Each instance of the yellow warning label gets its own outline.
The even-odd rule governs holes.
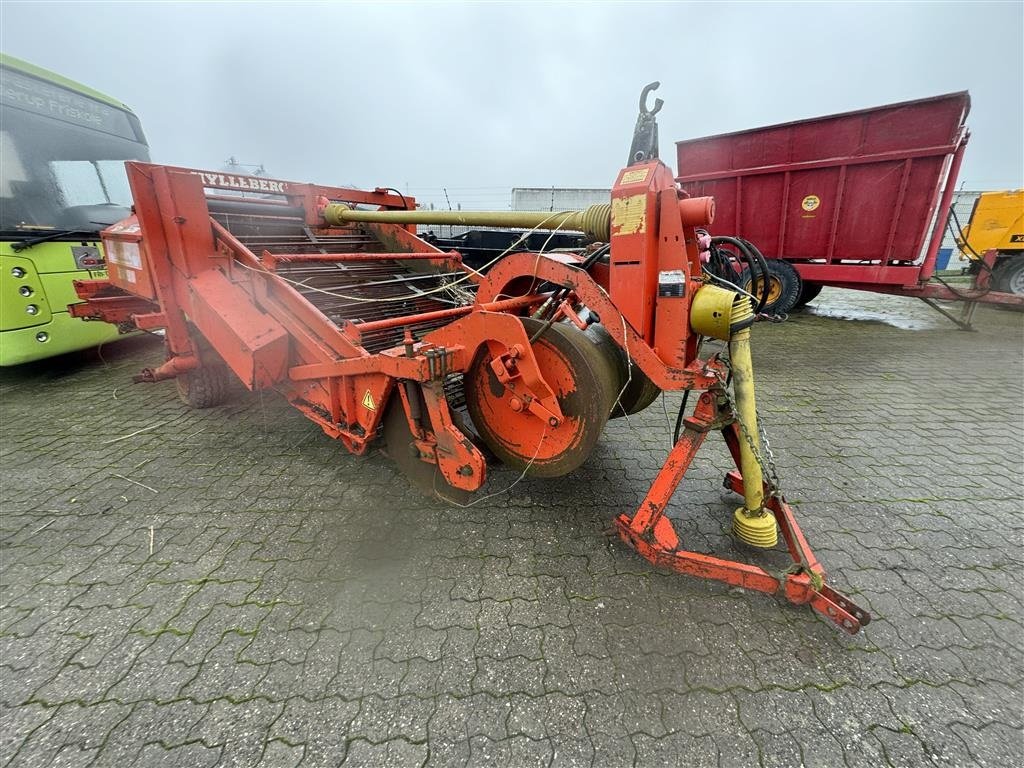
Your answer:
[[[804,197],[801,204],[803,209],[808,212],[816,210],[820,206],[821,202],[820,198],[816,195],[809,195]]]
[[[650,168],[641,168],[643,169],[628,170],[624,171],[620,180],[620,184],[629,184],[642,182],[646,180],[649,173]]]
[[[366,390],[361,402],[363,406],[369,410],[374,411],[378,408],[377,407],[370,390]]]
[[[625,235],[646,232],[646,217],[647,195],[641,194],[633,196],[612,199],[611,223],[612,235]]]

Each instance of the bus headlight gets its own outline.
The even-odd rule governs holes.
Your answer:
[[[38,306],[34,304],[28,304],[25,309],[26,313],[30,315],[34,315],[38,314],[39,310]]]
[[[47,342],[49,338],[49,334],[45,331],[41,331],[36,334],[36,340],[41,343]]]
[[[11,269],[11,275],[16,278],[20,278],[24,277],[26,273],[24,269],[20,267],[15,267]]]
[[[30,297],[33,293],[33,289],[28,286],[21,286],[19,289],[19,293],[24,297]]]

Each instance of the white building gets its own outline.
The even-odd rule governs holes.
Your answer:
[[[610,188],[568,188],[549,187],[545,188],[512,188],[511,210],[532,211],[584,210],[591,205],[610,203]]]

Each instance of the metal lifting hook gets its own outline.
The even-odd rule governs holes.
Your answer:
[[[628,165],[648,162],[659,157],[658,140],[658,129],[655,116],[663,106],[664,101],[656,97],[653,109],[648,109],[647,102],[649,94],[660,86],[660,82],[656,81],[645,86],[641,93],[639,103],[639,113],[630,150]]]
[[[654,107],[651,111],[647,107],[647,101],[650,93],[660,87],[660,81],[654,81],[643,88],[640,98],[639,105],[639,111],[641,116],[652,116],[658,113],[661,109],[664,103],[662,99],[656,97]]]

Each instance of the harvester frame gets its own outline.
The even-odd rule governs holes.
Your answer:
[[[648,560],[677,571],[783,597],[812,608],[851,634],[871,620],[868,614],[829,586],[786,501],[763,472],[749,360],[750,304],[746,297],[703,283],[698,229],[714,219],[713,200],[685,196],[656,153],[619,170],[609,204],[580,212],[532,214],[531,227],[585,232],[604,245],[579,253],[509,252],[484,274],[463,266],[459,254],[436,249],[416,236],[414,223],[456,213],[415,211],[415,200],[383,189],[361,191],[139,163],[126,163],[136,214],[105,231],[110,278],[76,284],[83,303],[70,306],[74,316],[143,329],[166,329],[167,361],[135,378],[146,383],[173,378],[196,384],[227,366],[249,390],[274,389],[351,452],[361,455],[382,432],[394,461],[423,485],[458,503],[485,482],[488,461],[462,418],[450,405],[448,389],[460,373],[470,413],[481,435],[490,432],[522,470],[555,477],[582,463],[611,410],[630,406],[622,399],[635,375],[662,390],[698,391],[695,409],[639,510],[615,520],[621,537]],[[684,550],[664,509],[706,435],[721,430],[737,465],[724,484],[745,497],[733,520],[737,537],[755,546],[773,547],[778,524],[793,562],[790,570],[776,576],[759,567]],[[604,385],[601,361],[583,340],[583,329],[598,323],[625,362],[626,384]],[[699,357],[700,337],[713,336],[730,341],[730,359]],[[488,222],[506,224],[500,215],[487,214]]]

